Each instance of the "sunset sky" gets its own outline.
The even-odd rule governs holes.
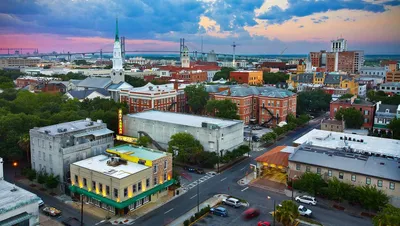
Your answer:
[[[120,36],[126,36],[127,50],[179,50],[179,39],[184,37],[190,50],[201,51],[201,37],[204,41],[204,52],[214,50],[220,53],[231,53],[233,40],[238,44],[237,53],[278,54],[287,47],[285,54],[302,54],[329,48],[329,41],[340,36],[348,40],[348,48],[354,50],[364,50],[366,54],[400,54],[400,0],[231,0],[0,0],[0,48],[11,47],[39,48],[39,52],[64,51],[76,52],[83,51],[111,50],[115,31],[115,17],[119,18]]]

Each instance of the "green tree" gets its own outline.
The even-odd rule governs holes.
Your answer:
[[[315,113],[323,111],[328,111],[330,106],[331,96],[332,95],[328,94],[321,90],[313,90],[311,91],[299,92],[297,99],[297,112],[298,114],[311,113]]]
[[[275,142],[276,138],[277,138],[277,134],[273,132],[271,132],[264,134],[261,138],[261,140],[265,142],[266,143],[271,143]]]
[[[341,201],[345,198],[347,193],[348,193],[353,189],[352,186],[346,183],[339,181],[335,176],[333,179],[328,181],[328,187],[327,187],[329,198],[334,200]]]
[[[199,114],[204,110],[207,103],[207,101],[209,97],[204,85],[192,85],[185,87],[185,89],[184,90],[187,96],[188,101],[187,102],[191,109],[195,114]]]
[[[389,123],[388,128],[392,130],[394,140],[395,139],[400,139],[400,119],[394,119]]]
[[[230,73],[231,71],[235,71],[235,69],[234,68],[226,67],[222,67],[220,71],[216,72],[213,78],[213,81],[220,80],[221,78],[225,80],[228,80],[230,77]]]
[[[239,115],[237,115],[237,111],[238,111],[237,105],[230,100],[226,99],[224,100],[208,100],[206,105],[205,108],[207,112],[220,118],[229,119],[239,119]]]
[[[125,76],[125,81],[134,87],[141,87],[147,84],[147,83],[144,79],[130,76]]]
[[[286,131],[285,128],[277,126],[278,127],[273,128],[273,131],[276,135],[277,133],[277,136],[283,135]]]
[[[38,176],[37,177],[37,182],[42,185],[44,185],[46,183],[47,179],[47,174],[42,172],[39,172]]]
[[[59,177],[57,176],[53,176],[55,175],[51,174],[47,176],[45,180],[45,184],[48,189],[53,189],[57,187],[59,183]]]
[[[313,195],[319,194],[321,188],[325,186],[326,186],[326,182],[322,179],[321,175],[316,174],[316,173],[307,172],[304,174],[297,180],[293,183],[293,187],[300,190],[304,191]]]
[[[348,99],[353,97],[355,95],[351,94],[347,93],[349,94],[345,94],[339,97],[341,98],[338,99]]]
[[[0,89],[3,89],[14,88],[15,85],[14,84],[13,80],[10,78],[6,76],[1,76],[0,74]]]
[[[361,186],[357,187],[357,193],[358,191],[360,198],[361,196],[360,202],[363,208],[376,211],[381,209],[382,208],[389,202],[389,198],[388,197],[382,190],[378,190],[375,186],[370,186],[364,185],[366,186]]]
[[[139,137],[136,143],[136,145],[140,146],[149,147],[147,146],[151,143],[151,139],[147,136],[143,136]]]
[[[396,226],[400,225],[400,208],[397,208],[389,204],[388,204],[373,218],[373,222],[374,226]]]
[[[296,224],[296,220],[299,216],[298,207],[293,201],[289,200],[284,200],[281,204],[280,206],[277,206],[274,216],[277,221],[281,223],[285,226],[292,226]]]
[[[340,120],[344,119],[345,120],[345,124],[347,128],[360,129],[364,122],[364,118],[361,112],[358,110],[354,108],[349,108],[343,109],[344,108],[340,109],[336,112],[335,117],[336,120]]]
[[[263,72],[263,79],[265,84],[274,84],[282,82],[287,82],[285,81],[289,79],[289,75],[285,73],[281,72],[274,73],[268,72]]]
[[[34,181],[32,180],[36,179],[37,175],[36,171],[32,169],[28,169],[26,173],[27,178],[31,181]]]
[[[198,140],[195,139],[191,134],[183,132],[179,133],[177,133],[171,136],[171,138],[169,142],[168,143],[169,146],[168,151],[172,153],[173,153],[174,150],[178,150],[178,154],[177,158],[181,161],[187,163],[195,163],[197,158],[203,151],[203,147]]]

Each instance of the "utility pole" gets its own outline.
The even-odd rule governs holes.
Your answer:
[[[217,152],[218,160],[218,164],[217,167],[218,165],[217,173],[220,173],[219,164],[220,164],[220,160],[219,145],[219,130],[218,129],[216,130],[217,134]]]
[[[197,213],[199,213],[199,180],[197,180]]]
[[[83,223],[83,196],[81,193],[81,226],[85,225]]]

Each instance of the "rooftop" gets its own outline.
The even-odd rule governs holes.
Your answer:
[[[34,202],[38,203],[40,199],[38,196],[32,193],[14,185],[6,181],[1,179],[0,182],[0,214],[6,213],[6,212],[14,210],[16,208],[30,204]]]
[[[379,113],[386,113],[386,110],[390,111],[387,113],[395,114],[396,114],[396,113],[398,106],[399,105],[395,105],[381,104],[377,105],[379,104],[377,104],[376,112]]]
[[[172,86],[168,84],[160,85],[155,85],[149,82],[145,85],[141,87],[137,87],[126,90],[122,90],[124,91],[131,92],[143,93],[147,93],[151,94],[163,92],[176,92],[174,88],[173,89],[173,84],[172,82]]]
[[[361,105],[374,106],[375,104],[371,102],[361,99],[358,99],[358,98],[353,101],[353,104],[350,99],[350,98],[348,99],[339,99],[335,101],[331,102],[332,103],[347,103],[353,105]]]
[[[84,168],[113,177],[119,179],[126,177],[146,169],[150,167],[140,164],[127,161],[126,160],[126,164],[122,164],[115,166],[111,166],[107,164],[107,161],[111,160],[111,157],[104,155],[98,155],[93,157],[73,163],[71,164]]]
[[[350,134],[338,132],[314,129],[293,142],[296,144],[301,144],[306,143],[311,144],[314,146],[330,148],[335,149],[347,149],[352,151],[356,153],[367,153],[379,155],[383,155],[395,157],[400,157],[400,141],[398,140],[367,136],[354,134]]]
[[[102,88],[97,88],[93,90],[86,90],[88,89],[82,90],[70,90],[68,93],[74,98],[76,98],[80,100],[86,98],[93,93],[96,92],[104,96],[110,96],[109,92],[106,89]]]
[[[295,93],[285,89],[281,89],[274,87],[270,86],[260,87],[245,85],[232,85],[228,86],[224,85],[218,86],[220,85],[209,85],[207,86],[206,87],[206,91],[209,92],[216,92],[216,95],[230,96],[237,97],[241,97],[253,95],[269,97],[283,98],[296,95],[295,94]],[[229,90],[227,89],[223,91],[219,92],[218,91],[219,86],[220,87],[225,87],[229,88]]]
[[[386,83],[380,84],[380,86],[387,86],[400,87],[400,82],[390,82]]]
[[[400,181],[400,175],[398,172],[400,164],[394,159],[385,158],[383,157],[371,156],[363,154],[359,154],[328,148],[319,147],[307,145],[301,145],[289,157],[289,161],[309,164],[333,169],[337,169],[349,172],[354,172],[360,174],[382,178],[394,181]]]
[[[98,120],[99,121],[92,121],[91,119],[87,118],[87,119],[68,122],[37,128],[37,127],[32,129],[42,133],[46,133],[50,135],[56,135],[74,132],[82,131],[86,130],[90,128],[98,127],[99,126],[104,125],[106,124],[102,122]]]
[[[227,127],[238,124],[242,124],[244,122],[237,120],[226,120],[215,118],[209,117],[199,116],[188,114],[177,113],[152,110],[142,112],[133,114],[128,114],[127,117],[133,118],[144,119],[152,121],[156,121],[168,123],[173,124],[184,125],[188,126],[201,128],[203,122],[212,123],[210,124],[215,124],[222,128]]]
[[[140,159],[148,160],[152,161],[167,156],[167,153],[160,151],[148,148],[136,146],[128,144],[126,145],[122,145],[107,149],[113,152],[118,152],[118,153],[127,155],[134,156]]]
[[[264,162],[270,164],[274,164],[280,166],[287,167],[288,165],[288,158],[291,153],[293,153],[293,147],[282,146],[278,146],[260,156],[255,159],[258,162]]]
[[[343,123],[343,122],[338,120],[332,119],[323,119],[321,123],[325,123],[337,125],[342,125]]]
[[[99,88],[105,88],[109,85],[111,84],[111,78],[99,78],[89,77],[79,82],[78,86],[81,87]]]

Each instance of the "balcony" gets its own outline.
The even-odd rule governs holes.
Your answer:
[[[114,140],[112,139],[114,138],[110,137],[109,138],[97,140],[81,144],[76,145],[69,147],[64,148],[60,148],[60,151],[63,152],[64,155],[76,152],[82,150],[90,148],[94,146],[110,143]]]

